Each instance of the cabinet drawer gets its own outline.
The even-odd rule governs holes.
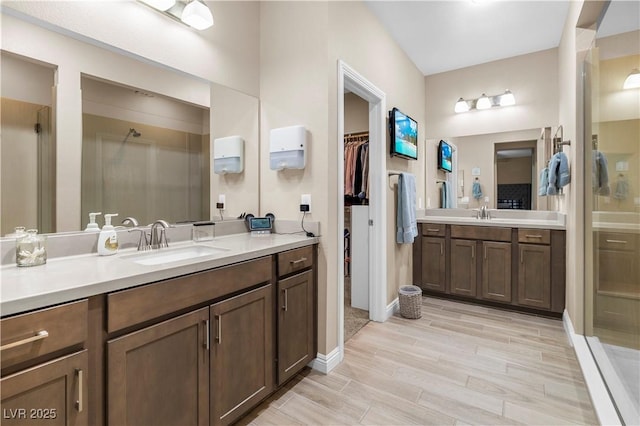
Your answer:
[[[312,266],[313,262],[313,247],[310,246],[305,247],[288,251],[278,254],[278,276],[280,277],[299,271],[306,269]]]
[[[523,243],[542,244],[549,245],[551,240],[550,234],[550,230],[540,229],[518,229],[518,242]]]
[[[262,258],[212,270],[112,293],[107,296],[107,328],[110,333],[170,314],[262,283],[270,282],[272,274],[272,259],[270,255]]]
[[[62,349],[82,344],[87,338],[88,310],[88,304],[87,299],[80,301],[2,319],[0,325],[2,331],[1,344],[1,361],[3,369]]]
[[[421,225],[422,231],[422,235],[427,236],[437,236],[444,237],[445,233],[446,225],[444,224],[438,224],[424,223]]]
[[[472,226],[460,225],[451,225],[451,238],[469,239],[475,239],[491,241],[498,241],[511,242],[511,228],[493,227]]]
[[[632,251],[638,250],[637,236],[633,234],[604,232],[598,232],[598,247],[601,249]]]

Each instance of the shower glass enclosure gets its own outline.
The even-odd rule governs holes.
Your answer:
[[[640,68],[640,10],[637,2],[613,1],[606,9],[598,27],[595,40],[584,64],[585,124],[585,274],[587,286],[585,293],[585,335],[591,351],[620,416],[626,425],[640,424],[640,87],[624,88],[627,76]]]

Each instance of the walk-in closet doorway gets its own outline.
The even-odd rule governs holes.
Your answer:
[[[386,194],[385,185],[387,180],[386,157],[386,95],[362,76],[342,61],[338,61],[337,121],[338,153],[338,245],[338,253],[345,253],[345,238],[343,225],[345,221],[344,203],[345,189],[345,155],[344,148],[345,124],[345,93],[349,92],[365,100],[368,105],[368,138],[369,142],[368,155],[368,217],[365,221],[367,228],[368,244],[364,247],[357,247],[368,259],[367,271],[369,320],[383,322],[387,317],[386,300],[387,272],[386,251],[387,247],[386,224]],[[337,280],[338,332],[339,355],[337,361],[341,362],[344,356],[345,324],[344,294],[345,288],[345,262],[338,262]]]

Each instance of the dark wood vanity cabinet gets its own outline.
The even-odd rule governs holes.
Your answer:
[[[565,254],[564,231],[521,229],[468,225],[453,225],[422,223],[418,238],[414,243],[414,283],[422,288],[425,293],[449,295],[466,299],[534,309],[543,312],[562,313],[564,308]]]
[[[211,373],[210,377],[211,425],[226,425],[232,423],[273,391],[274,385],[273,317],[272,286],[270,284],[212,305],[210,309],[211,319]]]
[[[306,247],[278,254],[278,275],[276,305],[277,319],[277,382],[280,386],[295,375],[315,357],[316,350],[315,343],[315,312],[314,308],[315,292],[315,282],[311,259],[314,259],[313,247]]]
[[[421,269],[420,273],[422,278],[421,282],[423,287],[429,289],[442,292],[446,292],[446,250],[445,225],[438,225],[421,226],[422,239],[421,248]]]
[[[208,332],[209,314],[208,309],[204,308],[177,317],[109,341],[107,345],[108,373],[107,385],[108,389],[108,405],[107,414],[109,425],[133,425],[140,424],[157,425],[164,424],[199,425],[203,426],[209,424],[209,394],[208,389],[209,369]]]
[[[0,323],[1,335],[2,376],[0,382],[2,425],[31,425],[36,424],[59,425],[84,425],[89,423],[88,384],[88,351],[85,346],[87,338],[87,299],[2,319]]]
[[[594,257],[596,261],[594,265],[594,291],[595,315],[594,322],[596,327],[605,328],[610,328],[636,334],[640,331],[640,317],[639,313],[640,299],[640,241],[640,235],[631,233],[607,231],[595,231],[594,236]]]

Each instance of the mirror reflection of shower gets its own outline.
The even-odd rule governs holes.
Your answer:
[[[122,143],[126,143],[126,142],[130,136],[136,137],[140,137],[141,135],[141,133],[136,131],[134,128],[130,128],[128,133],[125,137]]]

